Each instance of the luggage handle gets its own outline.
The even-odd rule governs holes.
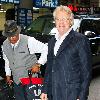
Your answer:
[[[32,82],[31,78],[32,80],[32,73],[33,75],[32,70],[28,70],[28,74],[30,82],[31,84]],[[39,75],[38,76],[37,78],[39,78],[43,75],[41,75],[41,71],[36,73]]]
[[[29,78],[32,78],[32,73],[33,75],[32,70],[28,70],[28,74]],[[37,78],[41,78],[42,77],[41,72],[42,71],[37,72],[38,75]]]

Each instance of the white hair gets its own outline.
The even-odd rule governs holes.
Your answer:
[[[56,8],[53,13],[54,20],[56,17],[56,13],[59,11],[65,11],[66,13],[66,14],[70,15],[71,25],[71,27],[74,23],[74,15],[69,7],[60,5],[61,6],[56,7]]]

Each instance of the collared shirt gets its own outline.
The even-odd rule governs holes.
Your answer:
[[[29,37],[28,40],[28,47],[31,55],[32,54],[37,53],[41,53],[41,55],[38,61],[38,63],[42,64],[43,65],[46,63],[47,59],[48,48],[47,45],[37,40],[33,37]],[[12,76],[11,75],[11,71],[9,65],[9,61],[3,51],[3,59],[5,60],[5,69],[6,75]],[[12,44],[11,45],[13,49],[13,45],[15,49],[18,44],[20,40],[20,37],[19,40],[16,42],[18,43]],[[3,50],[3,48],[1,49]]]
[[[59,33],[56,29],[55,39],[56,37],[56,42],[54,48],[54,55],[56,56],[57,53],[60,46],[65,38],[69,33],[72,29],[72,26],[64,35],[60,37],[59,34]]]

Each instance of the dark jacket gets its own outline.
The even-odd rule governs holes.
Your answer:
[[[72,30],[71,31],[66,37],[60,47],[58,51],[56,56],[54,56],[54,46],[56,41],[54,37],[49,41],[48,46],[48,53],[47,66],[45,75],[45,79],[44,83],[43,92],[48,94],[48,97],[51,97],[52,94],[52,98],[49,100],[75,100],[78,98],[80,98],[80,100],[87,100],[88,93],[91,77],[91,55],[90,44],[88,38],[87,38],[83,35]]]

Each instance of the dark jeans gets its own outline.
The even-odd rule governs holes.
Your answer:
[[[22,85],[20,84],[16,85],[18,84],[14,83],[14,91],[15,97],[16,99],[14,100],[26,100],[25,97],[25,95],[24,90]]]

